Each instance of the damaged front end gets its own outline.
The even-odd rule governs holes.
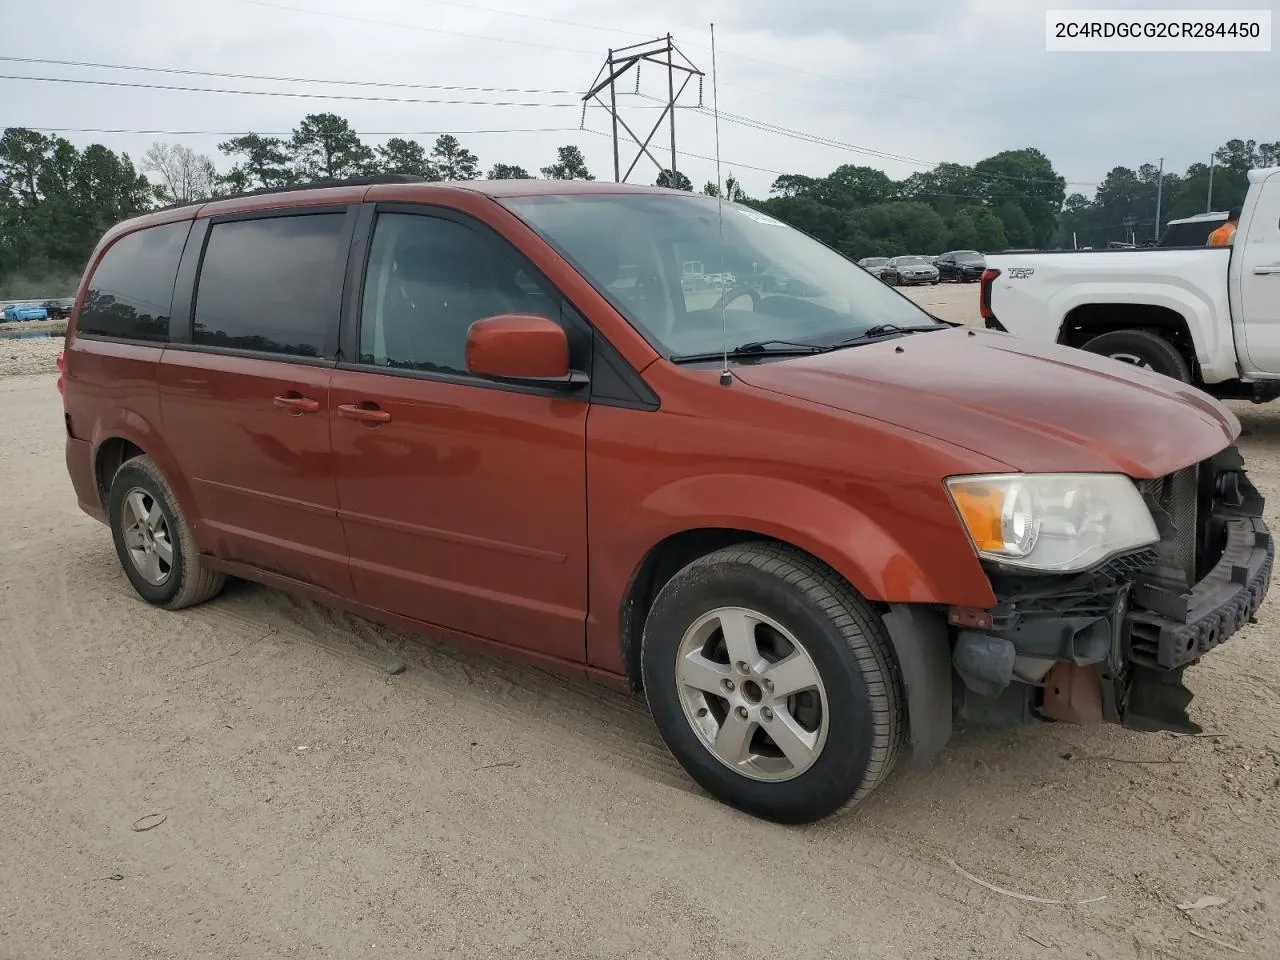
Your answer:
[[[957,725],[1002,725],[1050,720],[1078,723],[1115,722],[1137,729],[1199,732],[1186,711],[1192,695],[1182,682],[1185,669],[1252,620],[1268,589],[1275,545],[1262,518],[1264,500],[1246,476],[1242,459],[1234,446],[1206,460],[1160,479],[1136,481],[1162,538],[1151,547],[1114,558],[1075,575],[1037,575],[992,568],[988,571],[998,603],[990,610],[950,609],[954,720]]]

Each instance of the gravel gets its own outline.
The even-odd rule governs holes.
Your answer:
[[[63,348],[64,340],[58,336],[46,338],[14,339],[0,339],[0,376],[24,376],[50,372],[56,369],[56,359]]]

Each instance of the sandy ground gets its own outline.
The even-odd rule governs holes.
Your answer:
[[[22,958],[563,957],[908,958],[1180,958],[1280,956],[1280,601],[1191,673],[1196,718],[1219,737],[1183,738],[1061,725],[961,736],[927,768],[903,767],[856,811],[808,828],[782,828],[741,816],[701,795],[665,752],[640,701],[424,640],[406,638],[265,588],[240,583],[209,605],[164,614],[137,600],[120,571],[106,529],[78,513],[62,461],[61,411],[52,375],[0,377],[0,694],[0,959]],[[1239,407],[1253,476],[1272,498],[1268,520],[1280,530],[1280,407]],[[1085,905],[1035,904],[993,892],[957,872],[952,863],[1006,890]],[[926,288],[922,296],[973,303],[973,286]],[[1208,895],[1226,902],[1187,912],[1177,907]],[[396,677],[384,668],[395,657],[409,666]]]
[[[17,375],[28,375],[56,370],[56,357],[62,351],[64,340],[60,337],[21,339],[6,339],[0,336],[0,376]]]

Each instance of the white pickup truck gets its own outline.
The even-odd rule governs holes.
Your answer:
[[[1130,250],[1005,253],[988,256],[980,290],[980,308],[986,327],[1029,339],[1066,344],[1154,370],[1196,385],[1219,397],[1249,398],[1259,403],[1280,397],[1280,167],[1252,170],[1233,247],[1162,247]]]

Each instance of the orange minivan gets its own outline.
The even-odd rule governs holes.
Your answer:
[[[79,290],[61,364],[68,468],[82,509],[109,524],[124,573],[143,600],[175,610],[213,597],[229,574],[271,585],[405,629],[463,640],[645,695],[662,738],[689,774],[715,797],[756,815],[790,823],[815,820],[867,795],[903,756],[932,757],[960,725],[1111,721],[1142,729],[1195,730],[1182,671],[1250,620],[1267,590],[1274,548],[1235,444],[1240,424],[1221,404],[1185,384],[1090,354],[940,321],[833,250],[753,208],[682,192],[605,183],[509,181],[439,184],[387,177],[234,197],[164,210],[117,225],[97,245]]]

